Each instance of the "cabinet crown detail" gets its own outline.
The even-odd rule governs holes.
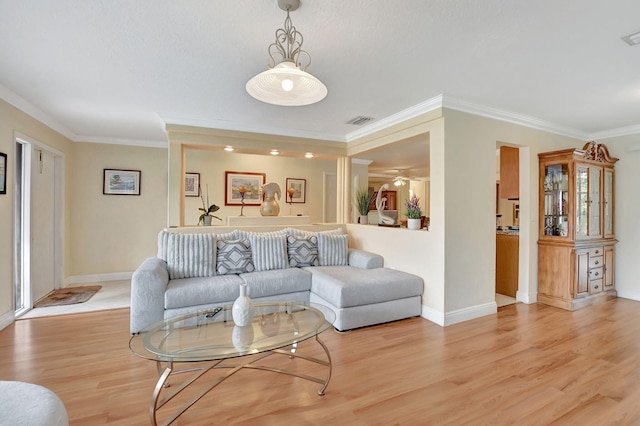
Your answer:
[[[589,160],[612,164],[619,160],[618,158],[614,158],[610,156],[608,150],[604,144],[600,144],[595,142],[596,141],[592,141],[585,144],[582,150],[584,151],[583,158]]]

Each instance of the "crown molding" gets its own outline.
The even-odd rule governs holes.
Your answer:
[[[367,165],[367,166],[371,164],[373,161],[374,160],[369,160],[356,158],[352,158],[351,160],[352,164]]]
[[[593,133],[588,136],[587,140],[597,140],[611,138],[616,137],[633,135],[640,134],[640,125],[632,125],[634,126],[629,126]]]
[[[518,125],[578,139],[583,140],[587,140],[588,134],[579,130],[563,126],[540,119],[522,114],[506,111],[491,107],[473,103],[447,95],[443,100],[443,107],[455,110],[489,118]]]
[[[0,98],[31,117],[57,132],[69,139],[75,141],[77,136],[73,131],[48,115],[38,108],[0,83]]]
[[[124,145],[138,147],[159,148],[164,149],[168,148],[168,140],[152,140],[130,139],[107,138],[90,136],[78,136],[75,142],[80,143],[93,143],[117,145]]]
[[[177,125],[235,131],[282,136],[338,142],[346,142],[345,137],[341,135],[320,133],[320,132],[307,131],[295,129],[287,129],[275,127],[259,125],[246,125],[234,122],[223,120],[213,120],[189,119],[167,116],[160,114],[159,116],[166,125]]]
[[[346,134],[345,138],[346,142],[351,142],[374,133],[403,122],[415,117],[432,111],[442,107],[443,103],[443,95],[441,94],[387,117],[374,121],[370,124],[362,128]]]

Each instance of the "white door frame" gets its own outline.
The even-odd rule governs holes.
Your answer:
[[[65,154],[43,143],[23,134],[16,132],[14,136],[15,142],[23,145],[23,204],[22,208],[23,220],[21,255],[23,260],[22,271],[23,286],[25,290],[25,304],[28,308],[15,313],[20,314],[25,312],[32,307],[30,267],[31,263],[31,220],[30,216],[31,206],[31,159],[35,149],[44,151],[54,156],[54,205],[52,211],[54,218],[54,267],[53,288],[57,289],[63,287],[64,261],[64,203],[65,195],[64,191],[65,161]],[[20,264],[14,266],[20,269]],[[14,241],[14,248],[18,242]]]

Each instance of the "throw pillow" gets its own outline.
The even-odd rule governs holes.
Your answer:
[[[305,236],[297,236],[289,235],[287,238],[287,244],[289,263],[290,267],[315,266],[319,266],[318,255],[318,239],[315,235]]]
[[[218,239],[216,242],[217,247],[216,264],[217,273],[221,275],[242,273],[254,271],[254,266],[251,255],[251,245],[250,240],[246,239],[228,240]]]
[[[348,264],[348,236],[345,234],[323,233],[319,233],[317,237],[318,239],[318,254],[320,266],[342,266]]]
[[[287,229],[280,229],[282,230],[263,232],[255,232],[240,230],[233,230],[237,238],[245,238],[249,239],[253,236],[278,236],[287,235]]]
[[[254,234],[250,236],[251,248],[252,255],[255,271],[264,271],[289,268],[287,253],[287,240],[285,235],[275,235],[266,233],[264,234]]]
[[[289,235],[300,236],[306,236],[324,234],[343,234],[343,232],[342,228],[338,228],[331,230],[321,231],[315,232],[317,231],[309,231],[301,229],[293,228],[287,228],[287,231]]]
[[[166,239],[166,259],[168,271],[170,279],[175,279],[195,277],[206,277],[215,275],[216,263],[216,250],[215,235],[206,233],[196,234],[169,233]]]

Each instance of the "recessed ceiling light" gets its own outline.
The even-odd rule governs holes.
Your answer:
[[[234,148],[231,146],[226,146],[224,149],[225,151],[230,152],[234,151]]]
[[[279,151],[276,149],[272,149],[270,152],[271,155],[279,155]]]
[[[314,154],[309,152],[305,154],[305,158],[313,158],[314,156]]]
[[[640,44],[640,31],[636,33],[632,34],[622,37],[623,42],[624,41],[631,46],[637,45]]]

